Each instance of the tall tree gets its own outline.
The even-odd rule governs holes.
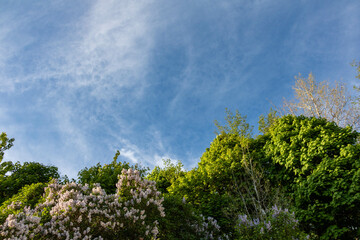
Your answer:
[[[295,85],[293,88],[295,92],[295,100],[293,101],[284,100],[283,108],[285,113],[295,115],[302,115],[310,117],[324,118],[329,121],[334,122],[339,126],[343,127],[348,126],[352,126],[353,128],[358,130],[360,127],[360,109],[358,105],[354,104],[355,99],[349,92],[344,84],[340,83],[335,83],[335,87],[331,87],[328,81],[317,82],[311,72],[306,79],[300,75],[296,77]]]
[[[254,149],[256,143],[252,137],[251,131],[252,127],[247,123],[245,118],[237,110],[235,114],[226,109],[227,114],[226,119],[226,124],[223,126],[216,121],[214,122],[218,129],[217,136],[203,154],[197,167],[187,172],[176,180],[168,189],[170,193],[186,198],[186,201],[198,207],[205,216],[211,216],[218,220],[221,227],[229,232],[233,231],[236,223],[238,214],[242,213],[253,216],[256,218],[261,218],[263,212],[277,202],[278,191],[272,188],[267,180],[257,158],[258,154],[257,149]],[[264,130],[272,120],[264,120]]]
[[[3,131],[0,135],[0,163],[3,159],[5,149],[6,150],[12,147],[13,146],[14,138],[9,139],[7,136],[8,135],[4,132]]]
[[[20,189],[27,185],[30,185],[34,183],[45,183],[49,182],[53,178],[59,178],[58,168],[54,166],[46,166],[40,163],[34,162],[26,162],[22,164],[18,162],[14,164],[11,162],[3,162],[7,165],[2,169],[0,176],[0,203],[8,199],[19,192]]]
[[[267,156],[274,164],[267,169],[270,177],[277,179],[278,183],[286,189],[286,191],[293,201],[297,217],[308,231],[313,231],[322,239],[354,239],[359,236],[360,218],[360,145],[356,143],[359,133],[353,131],[351,127],[342,128],[333,123],[322,119],[288,115],[279,119],[271,126],[264,149]]]

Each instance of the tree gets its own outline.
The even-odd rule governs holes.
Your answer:
[[[270,177],[277,180],[278,184],[282,185],[294,204],[296,215],[306,230],[314,232],[322,239],[354,239],[360,235],[360,147],[356,142],[359,134],[350,127],[342,128],[332,122],[322,119],[288,115],[277,120],[270,129],[264,149],[266,156],[273,163],[272,167],[267,168]]]
[[[233,134],[241,136],[246,138],[250,138],[252,135],[252,131],[253,127],[249,125],[246,121],[247,116],[243,116],[238,112],[240,111],[236,110],[235,115],[228,109],[227,108],[225,109],[226,115],[225,119],[226,123],[223,127],[216,119],[214,123],[217,128],[217,132],[216,130],[215,133],[216,135],[228,133],[229,134]]]
[[[0,164],[3,159],[4,153],[4,151],[9,149],[13,146],[14,138],[8,139],[10,138],[8,138],[6,133],[2,132],[0,135]]]
[[[168,160],[163,160],[164,164],[164,168],[159,168],[161,167],[156,166],[151,173],[146,176],[146,179],[151,180],[156,182],[157,189],[163,193],[168,193],[168,192],[167,188],[171,186],[178,178],[183,176],[185,175],[185,171],[183,171],[183,165],[179,160],[176,165],[172,163],[170,159],[166,159]]]
[[[252,127],[246,122],[245,117],[241,116],[237,110],[235,116],[227,109],[226,126],[221,126],[216,120],[215,124],[220,132],[203,154],[197,167],[187,172],[183,177],[179,177],[168,189],[170,193],[186,198],[186,201],[198,207],[205,216],[211,216],[218,220],[221,227],[226,231],[231,232],[235,232],[235,225],[239,214],[244,213],[253,217],[262,218],[264,212],[278,201],[278,196],[279,192],[276,188],[272,188],[266,178],[258,160],[258,149],[254,148],[258,146],[256,141],[251,138],[251,131]]]
[[[78,182],[82,184],[92,184],[99,183],[100,185],[108,194],[115,193],[116,189],[116,184],[118,180],[118,177],[121,173],[123,169],[127,169],[132,168],[139,171],[142,178],[148,170],[147,168],[141,168],[137,163],[133,166],[126,162],[122,163],[117,161],[118,157],[120,156],[120,152],[118,150],[114,157],[112,162],[109,164],[104,164],[103,166],[99,163],[96,165],[89,168],[86,167],[78,172]]]
[[[275,123],[276,119],[280,118],[278,112],[272,109],[270,109],[269,113],[265,116],[266,115],[261,115],[259,118],[258,125],[259,123],[258,129],[260,133],[264,134],[268,133],[271,126],[271,125]]]
[[[221,229],[216,220],[212,218],[204,218],[199,211],[192,204],[188,203],[182,198],[176,195],[170,194],[164,194],[164,200],[163,204],[165,211],[165,216],[166,217],[159,219],[159,239],[176,240],[184,239],[186,240],[209,239],[229,239],[226,235],[221,233]]]
[[[331,87],[327,81],[317,82],[312,74],[310,73],[307,79],[300,75],[296,78],[295,85],[293,88],[295,92],[295,101],[290,101],[284,100],[283,108],[285,113],[288,113],[294,115],[302,115],[310,117],[324,118],[337,124],[337,125],[342,127],[349,126],[359,129],[360,125],[360,109],[358,105],[354,104],[355,99],[347,90],[345,85],[340,83],[336,83],[335,87]]]
[[[11,162],[6,162],[1,164],[3,168],[0,177],[0,203],[1,203],[10,198],[17,193],[22,188],[27,185],[30,185],[34,183],[45,183],[49,182],[52,178],[59,178],[58,168],[54,166],[46,166],[40,163],[34,162],[26,162],[22,164],[18,162],[14,164]]]

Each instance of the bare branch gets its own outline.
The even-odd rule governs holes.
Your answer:
[[[295,92],[295,101],[288,101],[284,99],[283,108],[283,113],[294,115],[302,115],[312,117],[324,118],[335,123],[339,126],[343,127],[348,126],[352,126],[355,130],[359,130],[360,111],[359,106],[355,104],[355,98],[350,95],[346,88],[345,84],[335,83],[335,87],[332,88],[326,80],[318,83],[315,80],[314,76],[310,73],[306,79],[300,75],[296,77],[295,85],[293,88]]]

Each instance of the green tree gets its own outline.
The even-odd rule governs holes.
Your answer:
[[[271,126],[271,125],[275,123],[276,119],[280,118],[279,117],[278,112],[272,109],[270,109],[270,112],[266,115],[260,115],[258,123],[259,124],[258,129],[260,133],[264,134],[268,133]]]
[[[14,138],[9,139],[7,136],[8,135],[4,132],[3,131],[0,135],[0,164],[3,159],[4,155],[4,151],[9,149],[13,146]]]
[[[10,198],[3,202],[0,207],[0,225],[3,223],[9,214],[17,214],[22,211],[25,207],[29,207],[34,208],[42,199],[42,197],[44,193],[44,189],[47,185],[47,183],[34,183],[30,185],[27,185],[21,189],[18,193],[14,195]]]
[[[249,136],[250,127],[242,116],[237,112],[235,116],[227,110],[228,115],[227,120],[228,125],[223,127],[217,122],[214,122],[220,132],[202,156],[197,167],[188,172],[183,176],[177,179],[168,189],[171,194],[183,197],[190,203],[197,207],[206,216],[211,216],[218,220],[221,227],[224,231],[229,232],[234,231],[233,227],[236,222],[236,211],[228,208],[229,205],[238,205],[233,203],[232,193],[236,192],[234,178],[238,178],[242,174],[241,167],[241,161],[243,157],[243,151],[241,146],[242,141],[249,140],[244,136]],[[241,138],[239,133],[243,134]]]
[[[226,126],[220,126],[217,122],[215,123],[220,132],[203,154],[197,167],[188,172],[168,188],[170,193],[180,196],[185,197],[187,201],[199,208],[205,216],[211,216],[218,220],[220,225],[225,231],[234,232],[234,228],[236,223],[238,214],[243,213],[257,217],[262,217],[262,213],[269,207],[271,207],[278,198],[275,196],[279,191],[272,190],[270,184],[265,178],[263,171],[257,158],[262,151],[258,151],[255,147],[261,146],[251,138],[251,128],[244,118],[238,112],[234,115],[227,109]]]
[[[159,220],[159,238],[169,240],[181,240],[216,239],[227,239],[224,235],[219,232],[222,229],[216,228],[216,222],[213,218],[210,222],[202,216],[198,209],[193,206],[192,204],[188,203],[182,198],[176,195],[170,194],[164,194],[164,200],[163,204],[165,211],[165,217],[160,219]],[[209,237],[210,233],[212,237]]]
[[[360,236],[360,152],[360,146],[355,142],[359,134],[350,127],[342,128],[324,119],[312,118],[301,116],[297,117],[289,115],[278,119],[275,124],[271,126],[264,149],[267,157],[273,162],[273,167],[267,169],[269,175],[284,187],[294,203],[296,215],[306,230],[314,232],[322,239],[353,239]]]
[[[34,183],[45,183],[49,182],[53,178],[59,178],[58,168],[54,166],[46,166],[40,163],[34,162],[26,162],[22,164],[18,162],[14,164],[10,162],[6,162],[2,164],[2,169],[0,177],[0,203],[1,203],[10,198],[17,193],[22,188],[27,185],[30,185]]]
[[[118,150],[114,157],[112,162],[109,164],[104,164],[103,166],[99,163],[89,168],[86,167],[78,172],[78,182],[82,184],[87,184],[91,185],[97,183],[99,183],[104,190],[109,194],[114,194],[116,191],[116,184],[118,181],[118,176],[121,175],[122,170],[131,168],[139,171],[142,178],[148,170],[147,168],[143,168],[136,164],[133,166],[126,162],[122,163],[117,161],[120,154]]]
[[[183,164],[179,161],[178,160],[177,164],[172,163],[170,159],[166,159],[168,160],[163,160],[164,164],[164,168],[159,167],[157,166],[153,169],[151,173],[146,176],[146,179],[157,182],[156,183],[157,188],[160,192],[164,193],[168,193],[168,192],[167,188],[171,186],[178,178],[183,176],[185,175],[185,171],[183,169]]]
[[[237,109],[234,115],[230,110],[226,108],[225,110],[226,114],[225,120],[226,124],[225,125],[221,125],[217,120],[214,121],[216,128],[217,126],[217,131],[215,131],[215,134],[218,135],[227,133],[228,134],[233,134],[241,136],[246,138],[250,138],[252,135],[252,131],[253,127],[249,125],[246,121],[247,116],[242,116]]]

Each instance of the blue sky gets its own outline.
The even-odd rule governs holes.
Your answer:
[[[215,138],[213,120],[224,120],[226,108],[247,115],[250,123],[256,126],[259,115],[267,112],[273,104],[280,105],[284,97],[291,98],[295,75],[313,73],[318,80],[341,81],[351,86],[357,83],[355,69],[349,65],[354,60],[360,60],[360,0],[328,1],[290,1],[286,0],[222,1],[140,1],[115,0],[81,1],[0,1],[0,130],[15,138],[15,146],[5,153],[5,161],[34,161],[57,166],[62,173],[74,178],[80,169],[100,163],[109,163],[118,148],[121,153],[120,160],[152,167],[161,164],[161,159],[181,160],[187,170],[197,165],[201,155]]]

